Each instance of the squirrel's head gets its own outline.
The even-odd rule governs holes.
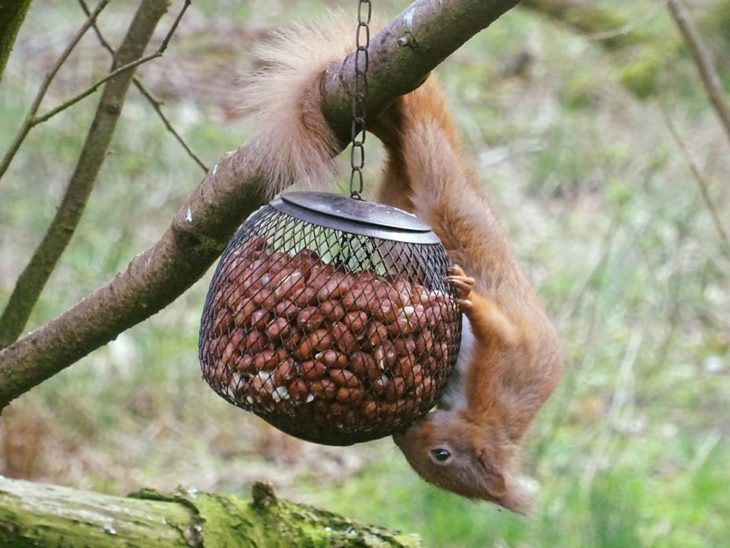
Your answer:
[[[517,513],[525,514],[530,506],[530,497],[513,478],[511,473],[516,457],[516,448],[505,442],[487,426],[479,426],[467,420],[462,413],[438,410],[429,414],[412,425],[404,432],[393,435],[395,443],[401,450],[412,468],[426,481],[446,490],[468,498],[491,501]]]

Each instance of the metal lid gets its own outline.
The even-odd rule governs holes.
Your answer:
[[[414,243],[433,244],[440,242],[430,227],[413,214],[397,208],[379,203],[360,200],[337,194],[324,192],[291,192],[280,196],[269,204],[277,210],[299,219],[332,229],[384,239]]]

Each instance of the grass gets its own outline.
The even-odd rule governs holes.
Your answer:
[[[535,513],[527,519],[434,490],[414,476],[389,439],[350,448],[324,448],[290,439],[216,397],[200,378],[196,350],[198,321],[210,274],[171,306],[16,401],[0,420],[3,474],[124,494],[144,486],[170,490],[179,484],[210,490],[244,493],[253,480],[270,478],[282,495],[365,520],[420,534],[427,546],[721,546],[730,536],[728,401],[730,397],[730,264],[689,172],[665,125],[663,110],[668,110],[709,181],[717,208],[728,227],[730,165],[725,141],[685,55],[678,53],[658,75],[661,84],[643,100],[621,84],[622,55],[603,52],[600,45],[527,13],[513,12],[467,44],[438,70],[467,148],[509,234],[518,259],[539,290],[560,331],[567,358],[566,377],[536,423],[524,466],[540,487]],[[201,175],[135,91],[130,93],[114,142],[80,227],[35,310],[29,328],[41,325],[116,273],[157,238]],[[305,16],[325,5],[299,2],[209,2],[195,2],[165,58],[141,71],[143,79],[166,100],[166,112],[207,164],[249,136],[232,112],[231,76],[244,64],[251,30]],[[0,186],[0,304],[6,299],[21,268],[49,222],[79,150],[95,99],[88,100],[33,131]],[[35,0],[0,89],[0,152],[7,146],[43,73],[81,19],[74,8]],[[46,105],[51,106],[92,80],[108,63],[90,35],[59,77]],[[132,7],[118,4],[100,20],[106,33],[119,38]],[[367,186],[373,187],[382,153],[369,139]],[[673,25],[661,12],[645,24],[674,41]],[[377,8],[392,15],[403,5],[389,1]],[[628,2],[619,3],[626,10],[646,11]]]

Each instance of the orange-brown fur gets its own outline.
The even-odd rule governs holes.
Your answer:
[[[378,199],[411,211],[431,224],[453,261],[475,278],[475,290],[467,297],[472,306],[462,307],[474,333],[474,347],[468,359],[461,387],[466,404],[433,412],[394,438],[413,468],[427,481],[470,498],[490,500],[518,512],[525,512],[530,501],[516,477],[520,451],[531,423],[557,383],[561,370],[561,353],[555,332],[530,284],[517,265],[495,214],[480,190],[475,175],[461,154],[458,138],[436,80],[432,76],[417,90],[396,100],[371,127],[387,147],[388,157]],[[446,446],[453,456],[448,464],[435,461],[429,451]]]
[[[411,465],[424,479],[443,488],[471,498],[490,500],[518,512],[526,511],[529,500],[516,479],[520,451],[532,420],[553,390],[561,373],[561,356],[556,334],[531,286],[515,262],[497,218],[481,192],[474,173],[461,154],[458,137],[435,78],[431,77],[417,90],[396,100],[369,128],[384,142],[388,155],[378,199],[414,213],[431,224],[452,259],[476,280],[474,290],[461,301],[475,338],[464,371],[456,372],[452,389],[461,394],[463,403],[447,403],[394,438]],[[244,81],[242,104],[260,128],[257,153],[253,157],[272,195],[290,183],[322,176],[330,169],[336,142],[319,110],[319,80],[325,68],[353,49],[351,18],[332,17],[318,24],[281,31],[255,51],[254,72]],[[448,463],[436,463],[431,457],[433,448],[448,448],[452,456]]]
[[[251,70],[242,77],[239,98],[240,107],[250,126],[257,131],[249,158],[263,178],[263,184],[271,197],[293,183],[309,183],[326,180],[334,173],[333,158],[341,148],[320,110],[320,79],[326,68],[352,51],[354,47],[354,25],[350,19],[334,13],[313,24],[296,24],[267,33],[266,38],[254,46],[252,53]]]

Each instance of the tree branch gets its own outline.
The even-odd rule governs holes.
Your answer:
[[[5,155],[0,163],[0,179],[2,179],[17,151],[32,127],[34,118],[46,93],[57,73],[68,58],[73,50],[86,32],[109,2],[111,0],[100,0],[98,4],[61,54],[55,64],[46,75],[34,99],[23,123]]]
[[[667,0],[667,6],[685,41],[693,57],[700,74],[705,89],[729,141],[730,141],[730,109],[728,105],[720,78],[714,65],[714,61],[709,50],[705,45],[685,6],[681,0]]]
[[[248,156],[253,142],[223,156],[180,208],[160,240],[130,263],[126,270],[52,321],[0,352],[0,407],[114,338],[123,331],[151,316],[169,304],[201,277],[220,253],[235,230],[246,217],[265,202],[261,185],[262,175],[254,170]],[[371,40],[370,55],[369,92],[366,111],[374,117],[399,95],[415,89],[433,68],[470,38],[517,4],[519,0],[417,0]],[[349,90],[353,89],[353,54],[327,70],[322,84],[323,112],[343,144],[348,143],[350,121]]]
[[[127,71],[134,69],[139,66],[163,55],[185,12],[193,0],[185,0],[184,4],[158,49],[153,53],[138,59],[129,62],[116,68],[83,91],[42,115],[35,117],[32,122],[32,126],[42,123],[96,91],[100,86],[118,75]]]
[[[23,330],[30,314],[52,272],[74,233],[82,215],[100,169],[105,159],[133,74],[131,70],[121,72],[112,70],[119,77],[110,79],[103,92],[75,169],[71,177],[60,205],[43,239],[18,279],[0,319],[0,349],[14,342]],[[113,61],[112,69],[116,66],[128,66],[141,57],[154,32],[155,27],[167,9],[168,3],[155,0],[143,0]]]
[[[662,108],[667,126],[672,136],[680,150],[694,179],[698,186],[703,201],[710,214],[712,221],[720,239],[724,245],[726,254],[730,257],[730,239],[723,225],[719,214],[710,194],[708,182],[693,159],[686,145],[672,119],[668,109]]]
[[[154,97],[150,91],[145,87],[140,79],[135,76],[133,82],[138,91],[148,100],[152,107],[158,115],[167,129],[179,143],[190,157],[200,166],[204,173],[207,173],[208,168],[192,150],[187,144],[182,137],[174,128],[169,120],[163,112],[161,108],[162,102]],[[98,26],[95,22],[92,26],[101,45],[114,57],[116,52],[102,34]],[[85,0],[79,0],[82,9],[87,16],[91,13],[85,1]]]
[[[0,82],[2,78],[6,64],[11,52],[19,30],[24,20],[28,9],[32,0],[17,0],[13,2],[0,2]]]

